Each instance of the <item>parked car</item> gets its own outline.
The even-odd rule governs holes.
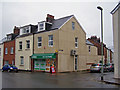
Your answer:
[[[107,67],[108,71],[110,71],[114,72],[114,64],[113,63],[109,63],[107,64],[106,65],[106,69]]]
[[[90,68],[90,72],[101,72],[102,68],[102,64],[100,63],[96,64],[92,64]],[[104,72],[108,72],[109,70],[107,66],[108,65],[103,65],[103,70]]]
[[[98,64],[92,64],[90,68],[90,72],[101,72],[101,70],[102,64],[100,63]]]
[[[10,72],[13,71],[18,72],[18,69],[15,65],[7,64],[3,66],[2,71],[2,72],[6,71]]]

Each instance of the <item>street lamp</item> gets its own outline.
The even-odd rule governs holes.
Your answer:
[[[101,46],[101,51],[102,59],[101,57],[102,63],[102,69],[101,76],[101,80],[103,80],[103,9],[99,6],[98,5],[97,9],[101,10],[101,41],[102,39]]]

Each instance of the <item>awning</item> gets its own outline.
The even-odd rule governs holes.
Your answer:
[[[30,57],[33,59],[55,59],[56,58],[56,54],[54,53],[43,53],[39,54],[34,54]]]

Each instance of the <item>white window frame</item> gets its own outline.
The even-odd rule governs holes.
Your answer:
[[[48,37],[48,45],[49,47],[53,47],[53,35],[49,35],[48,35],[49,39]],[[50,37],[52,36],[52,38]],[[51,45],[51,43],[52,43],[52,44]]]
[[[14,54],[14,49],[15,48],[11,47],[11,54]]]
[[[42,37],[39,37],[38,38],[38,44],[37,42],[38,48],[39,48],[43,47],[42,46]],[[39,38],[40,38],[41,38],[40,41]],[[38,45],[41,44],[41,46]]]
[[[78,37],[75,37],[75,48],[78,48]],[[77,46],[76,47],[76,45],[77,45]]]
[[[75,30],[75,22],[72,22],[72,30]]]
[[[19,50],[22,50],[22,41],[20,41],[19,44]],[[21,47],[21,48],[20,49],[20,47]]]
[[[20,65],[24,65],[24,57],[22,56],[20,56]]]
[[[8,54],[8,48],[5,48],[5,54]]]
[[[29,49],[30,49],[30,40],[26,40],[26,48]],[[29,46],[29,47],[28,48],[28,46]]]
[[[38,31],[44,31],[45,29],[45,22],[38,22]],[[42,23],[43,26],[41,26]]]

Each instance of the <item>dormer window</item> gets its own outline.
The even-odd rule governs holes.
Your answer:
[[[6,37],[8,38],[7,39],[8,41],[12,39],[12,36],[10,35]]]
[[[42,31],[45,30],[45,22],[39,22],[38,25],[38,31]]]
[[[23,34],[27,34],[31,32],[30,29],[31,31],[31,27],[29,26],[24,26],[26,27],[22,27],[20,31],[21,31],[21,36]]]

